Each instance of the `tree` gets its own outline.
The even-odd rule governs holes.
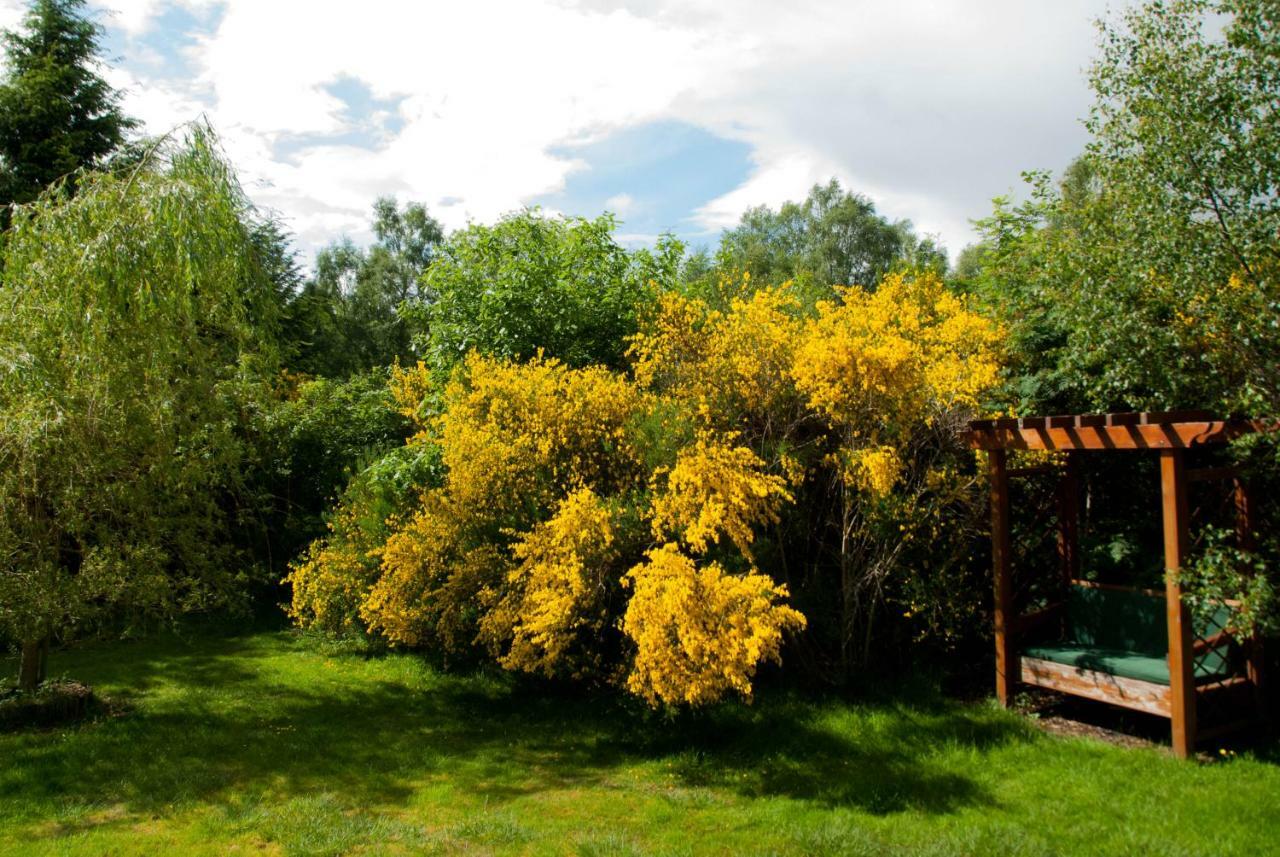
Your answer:
[[[1087,122],[1094,136],[1086,152],[1056,188],[1045,173],[1031,173],[1032,198],[1021,206],[999,199],[992,217],[980,223],[985,245],[976,286],[1010,323],[1016,348],[1017,398],[1027,410],[1216,408],[1255,411],[1280,407],[1280,118],[1280,7],[1266,0],[1176,0],[1147,3],[1101,25],[1101,52],[1089,75],[1097,99]]]
[[[293,368],[318,376],[339,377],[413,357],[411,330],[398,312],[404,303],[424,300],[420,279],[431,264],[444,237],[442,227],[420,203],[408,203],[402,211],[390,196],[375,201],[373,229],[377,240],[366,252],[345,238],[324,248],[317,254],[315,278],[303,287],[290,310],[290,339],[294,344]]]
[[[1128,248],[1131,266],[1145,265],[1153,274],[1154,298],[1172,307],[1174,328],[1182,328],[1182,342],[1204,356],[1204,364],[1223,377],[1214,392],[1225,399],[1261,395],[1275,408],[1280,399],[1280,145],[1280,7],[1270,0],[1174,0],[1148,3],[1103,28],[1102,53],[1089,76],[1097,98],[1087,124],[1095,136],[1089,150],[1117,210],[1118,239]],[[1215,14],[1226,22],[1220,36],[1212,32],[1208,18]]]
[[[222,603],[236,591],[238,570],[229,557],[225,499],[234,492],[244,452],[239,423],[247,394],[272,367],[270,282],[247,226],[249,207],[208,131],[197,127],[182,143],[154,153],[128,176],[85,172],[76,197],[56,187],[31,204],[17,207],[5,250],[0,325],[0,635],[22,641],[21,685],[29,689],[41,682],[49,639],[103,622],[169,616]]]
[[[786,280],[801,280],[823,297],[829,296],[829,286],[873,285],[896,266],[922,267],[945,273],[946,253],[930,239],[916,236],[909,221],[891,222],[876,212],[874,204],[864,196],[844,190],[834,178],[827,185],[814,185],[804,202],[785,202],[777,212],[764,205],[745,212],[738,226],[723,233],[717,258],[722,269],[749,272],[757,282],[777,285]]]
[[[451,235],[424,278],[425,297],[413,310],[426,354],[435,366],[451,366],[473,350],[505,358],[527,359],[541,352],[573,366],[598,364],[621,367],[628,337],[636,331],[639,311],[657,285],[672,286],[683,256],[683,245],[671,238],[662,239],[655,250],[627,251],[614,240],[615,220],[608,214],[594,220],[546,217],[534,209],[506,216],[493,226],[474,225]]]
[[[45,187],[81,168],[98,166],[123,144],[126,133],[137,125],[119,109],[119,96],[100,75],[99,42],[102,29],[85,16],[85,0],[33,0],[20,32],[5,32],[8,68],[5,80],[0,85],[0,204],[23,203],[35,199]]]

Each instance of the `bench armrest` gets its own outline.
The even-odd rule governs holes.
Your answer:
[[[1064,602],[1055,602],[1037,610],[1016,617],[1013,624],[1014,633],[1022,634],[1035,629],[1057,618],[1063,613]]]
[[[1233,635],[1224,629],[1206,638],[1199,638],[1194,641],[1192,647],[1192,651],[1194,655],[1201,655],[1215,650],[1231,642],[1235,639]]]

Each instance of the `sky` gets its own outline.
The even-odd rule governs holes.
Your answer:
[[[252,200],[283,218],[305,256],[341,235],[368,242],[371,204],[379,194],[422,202],[450,230],[530,205],[569,215],[616,214],[624,242],[644,245],[664,231],[708,247],[751,206],[802,199],[812,185],[832,178],[872,199],[881,213],[939,237],[953,255],[974,239],[971,220],[989,213],[993,196],[1017,191],[1023,169],[1063,169],[1087,142],[1081,121],[1091,102],[1085,76],[1097,39],[1094,21],[1109,12],[1103,0],[521,0],[360,0],[91,0],[92,13],[104,27],[109,81],[124,93],[123,107],[156,134],[202,117],[213,125]],[[20,19],[23,0],[0,0],[0,27]]]

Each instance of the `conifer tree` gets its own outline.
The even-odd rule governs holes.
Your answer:
[[[84,0],[33,0],[20,30],[3,34],[7,53],[4,79],[0,83],[0,204],[32,202],[48,185],[82,167],[98,166],[123,143],[127,132],[138,124],[120,110],[119,95],[101,75],[102,62],[99,56],[101,27],[86,16]],[[8,223],[7,209],[1,217]]]

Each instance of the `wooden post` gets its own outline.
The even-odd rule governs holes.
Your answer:
[[[1013,589],[1011,575],[1009,501],[1006,450],[998,449],[988,452],[989,472],[991,487],[991,521],[994,581],[994,630],[996,653],[996,691],[1000,705],[1008,707],[1017,679],[1018,663],[1010,635],[1013,618]]]
[[[1237,474],[1233,481],[1233,498],[1236,515],[1236,528],[1237,544],[1240,549],[1248,551],[1254,550],[1255,546],[1252,522],[1252,508],[1250,494],[1243,479]]]
[[[1253,531],[1251,497],[1246,484],[1238,474],[1234,478],[1233,495],[1236,514],[1236,525],[1237,545],[1241,550],[1250,551],[1257,549]],[[1264,658],[1261,638],[1255,636],[1242,642],[1245,654],[1247,677],[1253,686],[1258,712],[1262,719],[1267,719],[1266,699],[1262,691]]]
[[[1059,539],[1058,548],[1064,587],[1070,587],[1071,581],[1079,577],[1078,545],[1079,541],[1079,488],[1077,452],[1068,452],[1064,469],[1059,486]]]
[[[1168,633],[1168,663],[1170,680],[1171,731],[1173,752],[1180,758],[1187,758],[1194,752],[1196,729],[1196,701],[1194,679],[1194,656],[1192,650],[1192,628],[1188,610],[1182,602],[1182,591],[1175,575],[1187,558],[1189,517],[1184,452],[1180,449],[1163,449],[1160,454],[1166,587],[1166,605]]]

